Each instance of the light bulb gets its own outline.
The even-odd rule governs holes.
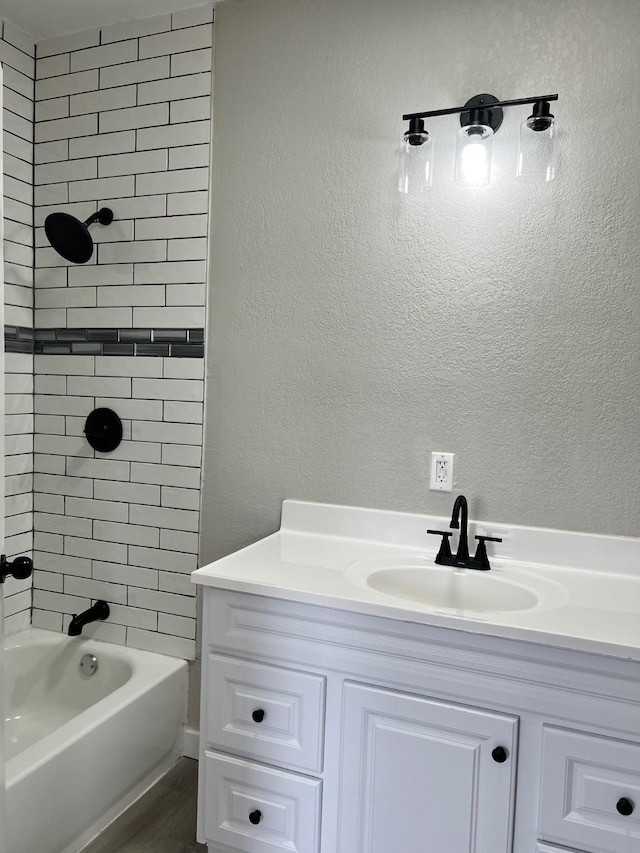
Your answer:
[[[456,163],[454,180],[459,186],[468,187],[478,187],[488,185],[490,181],[491,155],[493,131],[488,125],[472,124],[461,128],[457,135],[456,156]]]
[[[487,156],[484,146],[479,143],[470,140],[465,146],[462,151],[461,170],[463,176],[466,181],[475,185],[482,180],[487,170]]]

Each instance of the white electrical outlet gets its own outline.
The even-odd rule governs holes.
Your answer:
[[[452,492],[453,488],[453,475],[454,453],[431,452],[431,467],[430,490],[434,490]]]

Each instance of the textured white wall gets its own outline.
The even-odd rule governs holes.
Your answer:
[[[213,273],[209,338],[208,427],[202,555],[207,561],[276,529],[283,497],[448,514],[453,497],[428,491],[428,454],[433,449],[456,452],[456,490],[470,497],[473,516],[506,522],[638,535],[640,514],[640,326],[638,213],[640,198],[636,119],[640,108],[640,4],[635,0],[441,0],[228,0],[217,11],[214,86]],[[494,181],[487,190],[461,190],[452,185],[455,117],[432,121],[437,160],[434,191],[423,201],[406,203],[394,189],[402,112],[453,106],[481,91],[512,98],[557,91],[563,160],[562,180],[535,190],[514,180],[518,128],[527,109],[511,109],[494,143]]]

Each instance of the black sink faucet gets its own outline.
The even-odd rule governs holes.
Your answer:
[[[468,560],[469,556],[468,545],[468,505],[465,495],[459,495],[455,500],[450,524],[450,528],[455,529],[460,529],[457,554],[456,555],[456,560]],[[459,520],[461,518],[461,528]]]
[[[468,504],[464,495],[460,495],[455,499],[450,525],[451,529],[460,529],[457,552],[454,556],[451,552],[449,540],[452,535],[451,531],[427,530],[428,534],[442,535],[442,539],[439,551],[435,559],[436,563],[442,565],[486,571],[491,568],[486,550],[486,541],[501,542],[501,538],[486,536],[475,536],[478,543],[474,557],[470,558],[468,548]]]
[[[68,632],[68,636],[79,636],[82,632],[84,626],[94,621],[102,621],[107,619],[110,614],[110,608],[106,601],[99,600],[91,607],[82,613],[73,616],[69,625]]]

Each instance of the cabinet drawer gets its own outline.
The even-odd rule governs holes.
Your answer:
[[[629,853],[640,849],[640,745],[552,727],[545,727],[543,731],[543,755],[539,823],[539,835],[546,840],[562,843],[594,853]],[[632,810],[630,814],[620,813]]]
[[[321,781],[301,776],[210,751],[205,751],[205,768],[204,835],[208,842],[248,853],[273,853],[278,850],[285,850],[291,853],[318,853],[319,842]]]
[[[208,708],[206,726],[206,736],[209,743],[237,753],[243,753],[255,759],[317,772],[322,770],[322,752],[325,683],[324,677],[217,655],[208,655]]]

